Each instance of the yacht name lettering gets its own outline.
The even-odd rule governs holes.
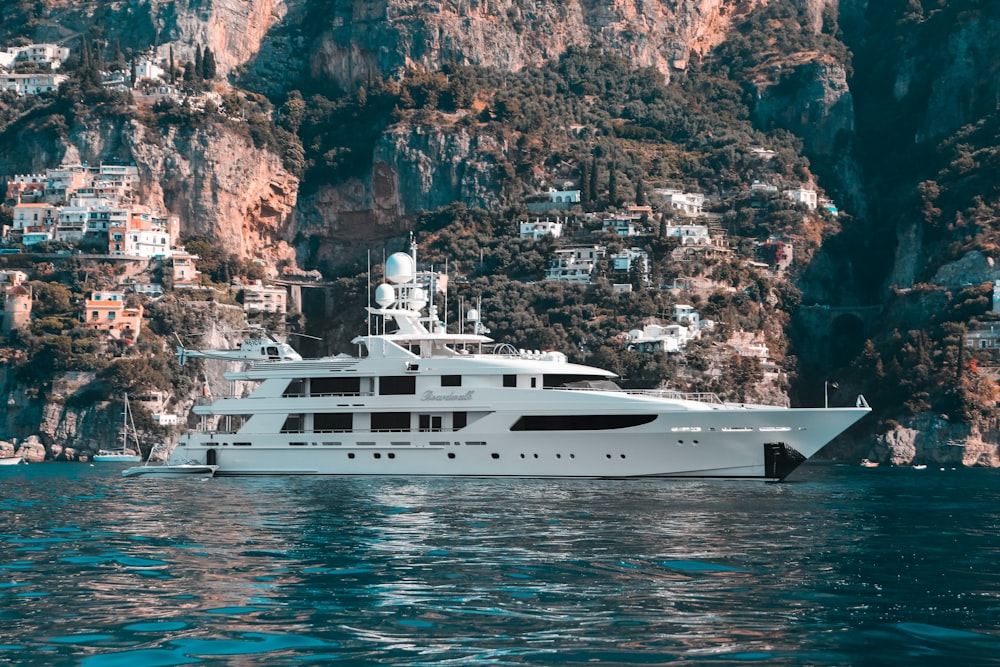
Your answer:
[[[474,394],[474,390],[470,390],[464,393],[435,394],[433,391],[427,390],[421,395],[421,400],[426,401],[467,401],[472,399]]]

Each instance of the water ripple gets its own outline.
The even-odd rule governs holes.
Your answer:
[[[45,663],[86,665],[281,664],[463,665],[708,664],[990,664],[1000,647],[1000,570],[1000,477],[988,471],[959,471],[935,477],[807,465],[799,482],[777,485],[711,482],[353,478],[217,479],[200,485],[123,483],[98,467],[38,465],[5,477],[0,544],[0,663],[45,655]]]

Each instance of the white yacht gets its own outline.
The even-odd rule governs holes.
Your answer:
[[[615,478],[638,477],[688,477],[781,479],[871,410],[860,395],[854,408],[796,408],[724,403],[712,395],[686,395],[669,391],[619,389],[612,372],[568,362],[562,353],[517,350],[507,345],[494,345],[474,316],[475,333],[448,333],[432,302],[441,278],[433,272],[417,271],[415,247],[410,253],[395,253],[386,261],[386,281],[375,290],[376,306],[368,306],[369,333],[354,339],[360,354],[310,359],[259,361],[225,377],[257,384],[248,395],[205,399],[194,408],[202,427],[182,437],[168,462],[215,466],[215,476],[312,474],[345,475],[565,477]]]

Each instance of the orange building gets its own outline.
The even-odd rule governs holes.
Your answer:
[[[85,306],[84,323],[87,328],[106,331],[115,338],[126,338],[137,339],[141,328],[143,310],[141,306],[127,308],[124,293],[113,291],[95,291],[87,301]]]

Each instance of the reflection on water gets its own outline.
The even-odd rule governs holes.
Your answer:
[[[360,478],[200,479],[122,480],[113,468],[50,464],[29,466],[0,475],[0,662],[34,656],[47,662],[93,665],[260,664],[328,663],[436,665],[734,662],[834,665],[858,663],[897,664],[961,658],[962,664],[988,663],[1000,648],[997,569],[1000,478],[990,471],[867,470],[809,464],[791,483]]]

